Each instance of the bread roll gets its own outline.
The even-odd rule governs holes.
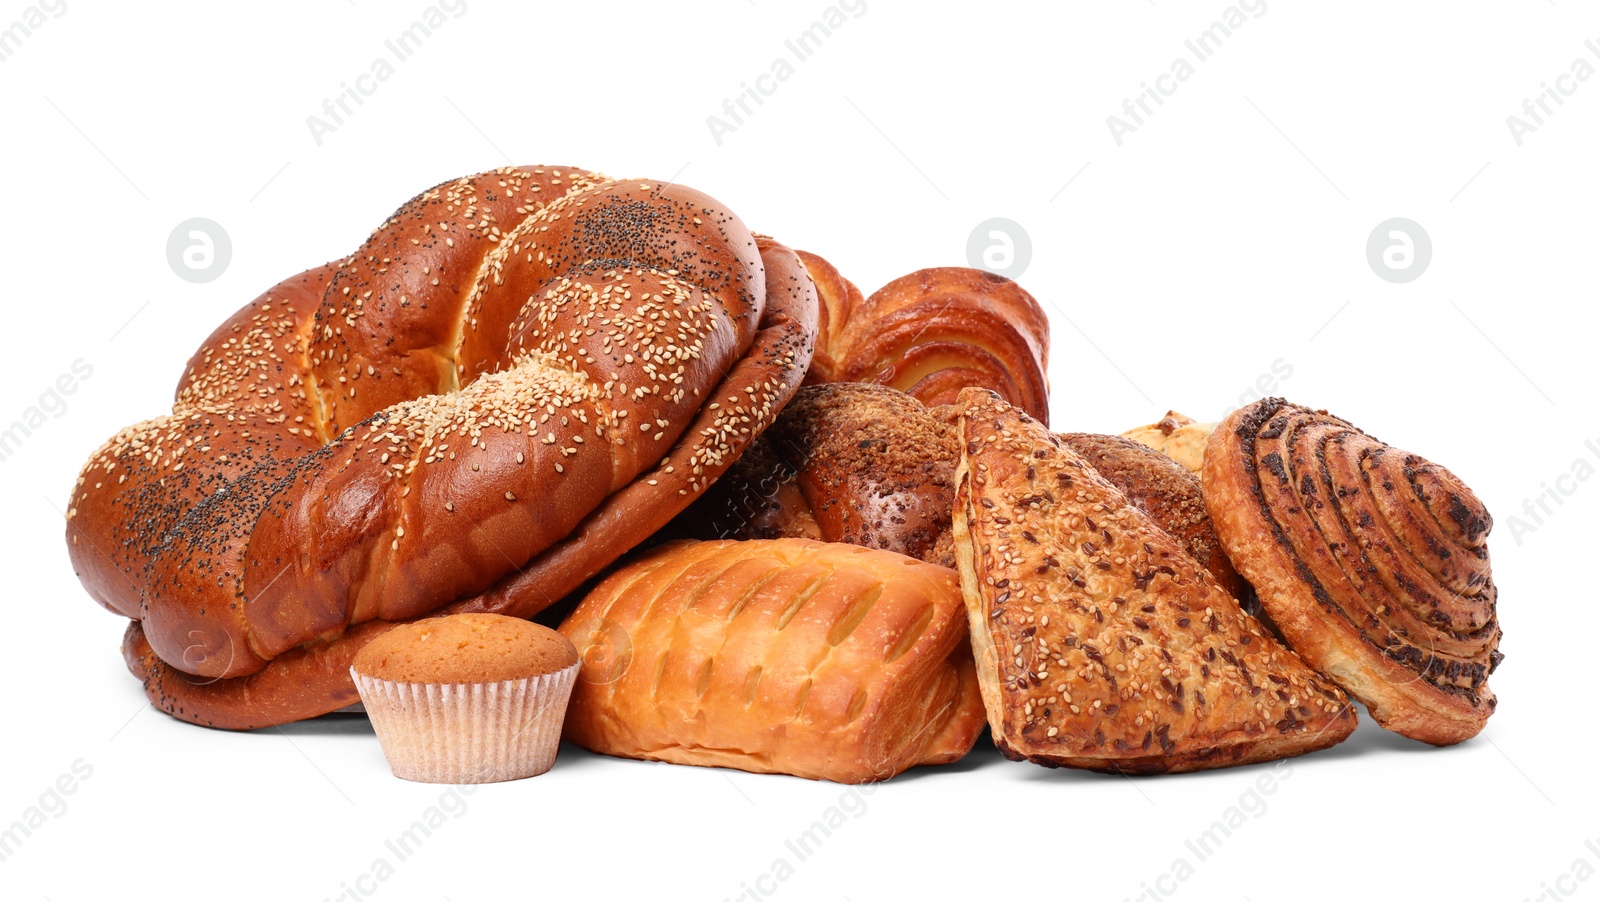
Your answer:
[[[889,387],[859,383],[827,383],[803,387],[770,429],[755,442],[750,452],[675,522],[673,535],[700,538],[811,538],[892,550],[945,566],[955,566],[950,529],[954,467],[958,454],[952,406],[927,409],[915,399]],[[1250,591],[1223,553],[1204,506],[1198,478],[1164,455],[1137,442],[1113,436],[1074,433],[1060,436],[1206,567],[1230,595],[1241,599]]]
[[[673,542],[652,550],[614,572],[587,596],[559,630],[576,644],[583,664],[566,723],[566,738],[585,748],[609,755],[857,783],[887,779],[914,765],[953,762],[969,751],[984,723],[955,572],[890,552],[797,539],[768,541]]]
[[[996,391],[1040,420],[1048,421],[1048,386],[1046,372],[1049,343],[1049,323],[1038,301],[1011,279],[978,269],[954,267],[925,268],[896,279],[866,297],[824,258],[801,250],[799,255],[816,286],[820,302],[817,346],[807,378],[808,384],[835,382],[868,382],[896,387],[932,407],[952,402],[962,388],[976,386]]]
[[[810,538],[893,551],[943,566],[955,566],[949,536],[953,470],[957,454],[952,430],[914,398],[889,387],[862,383],[828,383],[803,387],[767,433],[757,439],[751,451],[678,520],[682,534],[697,538]]]

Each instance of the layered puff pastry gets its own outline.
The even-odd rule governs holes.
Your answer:
[[[1183,548],[1065,443],[993,393],[970,389],[962,393],[954,523],[955,545],[985,710],[998,748],[1009,757],[1044,764],[1137,774],[1163,773],[1250,763],[1314,751],[1343,741],[1357,724],[1345,693],[1272,638]]]
[[[1441,746],[1477,735],[1497,705],[1487,677],[1500,661],[1496,595],[1486,543],[1493,519],[1471,490],[1445,468],[1375,439],[1340,418],[1271,397],[1234,412],[1212,433],[1204,456],[1204,498],[1226,550],[1258,592],[1261,603],[1298,653],[1366,705],[1378,724],[1409,737]]]
[[[787,537],[775,540],[675,542],[657,547],[614,572],[584,599],[559,629],[577,646],[583,664],[565,724],[565,738],[591,751],[618,756],[857,783],[887,779],[915,765],[953,762],[970,750],[985,722],[955,572],[887,551]]]

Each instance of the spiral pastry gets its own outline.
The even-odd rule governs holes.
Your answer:
[[[800,258],[816,286],[819,300],[818,340],[806,383],[863,382],[890,386],[911,395],[928,407],[953,403],[963,387],[989,388],[1042,423],[1048,423],[1047,370],[1049,324],[1037,300],[1010,279],[977,269],[946,267],[923,269],[895,279],[867,297],[822,257],[800,250]]]
[[[1383,443],[1335,416],[1270,397],[1234,412],[1211,435],[1204,456],[1203,484],[1205,504],[1231,561],[1256,588],[1263,606],[1297,652],[1366,705],[1376,721],[1387,729],[1436,745],[1454,744],[1479,733],[1497,704],[1486,678],[1500,661],[1496,598],[1486,543],[1493,519],[1472,492],[1447,469]]]

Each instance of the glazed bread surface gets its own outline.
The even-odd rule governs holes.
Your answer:
[[[925,268],[896,279],[866,297],[830,263],[817,255],[802,251],[798,254],[818,287],[819,303],[819,345],[806,382],[870,382],[898,388],[931,407],[951,403],[964,387],[980,387],[996,391],[1041,421],[1049,421],[1047,369],[1049,324],[1037,300],[1010,279],[981,270],[957,267]]]
[[[805,386],[743,458],[678,520],[685,533],[695,538],[810,538],[893,551],[947,567],[955,566],[949,532],[956,447],[952,430],[914,398],[893,388],[867,383],[827,383]]]
[[[671,182],[611,179],[563,167],[509,167],[445,183],[403,204],[351,257],[291,278],[248,305],[217,329],[188,363],[170,414],[126,428],[97,451],[80,473],[68,510],[67,541],[73,565],[92,597],[134,621],[127,657],[158,707],[203,724],[255,724],[348,698],[348,679],[315,667],[318,683],[302,687],[303,704],[242,710],[239,700],[267,696],[288,700],[296,688],[269,675],[236,692],[225,681],[261,673],[277,660],[349,660],[366,624],[402,621],[441,611],[481,611],[527,617],[569,592],[663,525],[727,468],[792,396],[806,372],[814,339],[816,292],[797,255],[779,243],[752,235],[734,214],[705,194]]]
[[[955,572],[890,552],[800,539],[743,541],[675,542],[655,548],[609,575],[560,627],[578,648],[582,666],[566,723],[566,738],[589,750],[611,755],[856,783],[887,779],[915,765],[949,763],[967,754],[984,722]]]

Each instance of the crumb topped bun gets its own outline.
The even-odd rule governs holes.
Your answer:
[[[420,620],[396,627],[366,645],[353,661],[354,669],[369,676],[393,682],[452,684],[511,680],[560,671],[578,662],[576,650],[564,636],[549,628],[518,618],[486,613],[471,613]]]
[[[527,621],[496,614],[468,613],[420,620],[398,626],[366,645],[355,657],[350,670],[393,773],[402,779],[436,783],[484,783],[519,779],[545,772],[554,764],[566,708],[579,667],[577,652],[569,640],[555,631]]]

